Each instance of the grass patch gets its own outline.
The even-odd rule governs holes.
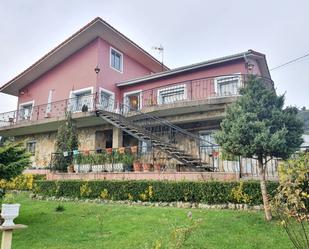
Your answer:
[[[284,231],[275,221],[268,223],[264,221],[263,212],[220,210],[208,210],[192,209],[192,218],[187,217],[188,209],[115,205],[110,204],[106,205],[89,203],[78,203],[70,202],[61,204],[64,208],[65,212],[54,212],[59,202],[48,201],[30,200],[25,194],[21,194],[18,198],[21,205],[20,216],[16,219],[16,223],[27,224],[28,228],[24,230],[14,232],[13,241],[13,249],[77,249],[100,248],[118,249],[127,248],[141,249],[150,248],[171,248],[200,248],[207,249],[248,248],[271,249],[278,248],[283,249],[292,247]]]

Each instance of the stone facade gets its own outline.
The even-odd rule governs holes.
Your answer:
[[[53,132],[49,133],[44,133],[22,136],[15,137],[16,141],[24,140],[26,143],[31,141],[36,143],[35,150],[34,154],[32,158],[32,163],[33,161],[32,167],[37,168],[44,168],[48,167],[50,162],[52,153],[54,153],[56,149],[55,147],[57,132]],[[79,150],[94,150],[97,148],[105,148],[106,144],[106,134],[104,130],[107,127],[89,127],[85,128],[79,128],[78,130],[79,146]]]

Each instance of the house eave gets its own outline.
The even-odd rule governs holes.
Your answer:
[[[262,64],[261,69],[262,67],[262,76],[271,79],[267,64],[266,59],[264,54],[259,53],[252,50],[248,50],[248,51],[241,53],[229,56],[219,58],[185,66],[162,72],[126,81],[118,83],[117,86],[120,87],[141,83],[154,80],[163,78],[191,71],[198,70],[204,68],[229,62],[247,58],[254,58]]]

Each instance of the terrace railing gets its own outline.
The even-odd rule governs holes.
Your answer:
[[[130,107],[126,110],[142,110],[148,107],[156,107],[178,103],[199,100],[205,100],[213,98],[236,96],[239,94],[239,88],[243,86],[249,75],[235,74],[230,75],[223,75],[184,81],[153,88],[134,94],[124,95],[122,103],[125,105]],[[20,124],[32,123],[34,121],[43,120],[47,120],[50,118],[63,118],[66,111],[78,112],[95,110],[98,105],[101,106],[107,104],[102,102],[99,92],[94,94],[86,95],[40,105],[23,108],[10,112],[0,113],[0,127],[5,127]],[[111,111],[117,107],[114,102],[108,101],[108,107]],[[273,85],[273,82],[268,78],[259,78],[269,85]]]
[[[142,108],[161,106],[190,101],[212,99],[210,98],[230,97],[239,95],[239,90],[252,75],[238,74],[233,74],[229,75],[221,75],[219,76],[202,78],[179,82],[149,89],[143,91],[130,94],[126,94],[123,98],[123,103],[130,106],[131,109],[144,109]],[[262,77],[257,78],[272,87],[274,82],[270,79]]]
[[[94,110],[96,105],[96,94],[89,94],[91,95],[86,95],[79,97],[72,98],[41,105],[34,106],[26,109],[21,108],[18,110],[13,111],[4,113],[0,113],[0,127],[4,127],[19,124],[25,124],[40,120],[47,120],[51,118],[63,118],[66,111],[71,111],[75,113],[80,112],[84,112]]]

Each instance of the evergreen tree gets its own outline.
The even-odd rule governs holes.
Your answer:
[[[31,154],[27,152],[23,141],[15,143],[13,142],[8,142],[4,144],[4,145],[0,147],[0,180],[2,179],[9,180],[21,174],[25,168],[30,166],[31,164],[31,159],[30,161]]]
[[[260,79],[252,75],[245,84],[245,87],[240,90],[242,96],[234,103],[228,107],[225,119],[221,122],[221,130],[216,133],[216,140],[225,152],[234,155],[257,159],[260,178],[261,193],[262,193],[266,219],[270,220],[272,217],[268,199],[265,178],[265,173],[267,161],[274,157],[286,159],[297,150],[302,143],[303,123],[297,116],[298,109],[294,107],[284,108],[284,95],[277,96],[275,90]]]
[[[78,144],[79,144],[78,140],[77,129],[74,120],[73,121],[71,112],[67,112],[66,115],[66,120],[59,126],[57,135],[56,146],[56,152],[54,160],[54,165],[57,170],[65,171],[69,165],[71,165],[73,161],[73,155],[72,151],[78,149]],[[65,156],[64,153],[68,153]]]

